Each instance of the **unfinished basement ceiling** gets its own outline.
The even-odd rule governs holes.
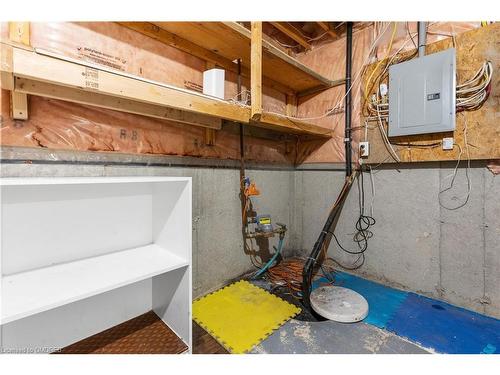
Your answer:
[[[276,43],[290,54],[296,54],[309,51],[313,48],[323,44],[338,40],[346,36],[346,22],[331,22],[327,21],[307,22],[300,22],[294,21],[292,22],[263,22],[263,33]],[[366,27],[370,26],[370,22],[354,22],[353,27],[354,31],[358,31]],[[250,28],[250,22],[241,22],[245,27]]]

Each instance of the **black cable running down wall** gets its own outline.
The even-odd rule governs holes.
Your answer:
[[[346,41],[346,71],[345,88],[346,92],[345,103],[345,148],[346,170],[346,176],[350,176],[352,173],[352,150],[351,127],[352,106],[351,99],[351,84],[352,62],[352,29],[353,25],[352,22],[347,22]]]
[[[239,176],[244,178],[244,128],[242,123],[240,123],[239,126],[240,149],[240,155],[241,167],[243,176]],[[241,67],[241,59],[237,59],[237,101],[240,102],[242,101],[242,96]]]
[[[332,208],[321,232],[316,242],[310,255],[307,259],[303,269],[302,293],[303,297],[303,304],[309,309],[311,309],[310,302],[310,295],[313,276],[315,266],[319,267],[321,261],[320,256],[323,251],[327,251],[336,226],[342,210],[342,208],[349,193],[351,187],[357,175],[357,171],[345,179],[344,185],[335,203]]]
[[[240,123],[239,126],[240,155],[240,175],[239,173],[240,181],[239,179],[240,187],[240,198],[242,215],[242,231],[243,241],[246,241],[245,233],[246,231],[246,223],[243,219],[244,218],[243,211],[246,205],[244,192],[245,168],[245,155],[244,132],[244,128],[242,123]],[[237,59],[237,98],[238,102],[242,102],[242,92],[241,69],[241,59]]]
[[[346,179],[343,187],[334,205],[331,210],[322,230],[313,248],[313,249],[304,266],[302,276],[303,277],[302,286],[303,304],[313,313],[310,303],[310,299],[311,285],[315,266],[319,266],[318,261],[321,262],[320,256],[322,252],[327,250],[341,212],[344,203],[346,199],[355,177],[352,173],[352,159],[351,155],[352,151],[351,142],[351,92],[350,88],[351,84],[352,52],[352,22],[347,22],[346,49],[346,79],[345,86],[346,90],[345,107],[345,143],[346,165]]]

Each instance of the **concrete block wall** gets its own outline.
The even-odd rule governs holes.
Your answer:
[[[380,282],[443,300],[488,315],[500,318],[500,202],[500,180],[491,173],[482,162],[474,162],[469,173],[472,186],[469,202],[463,207],[456,210],[447,210],[439,205],[438,192],[448,186],[454,165],[447,163],[418,164],[397,169],[391,167],[374,171],[375,188],[374,215],[377,222],[372,228],[374,235],[370,241],[365,263],[356,273]],[[306,252],[311,249],[344,178],[343,172],[309,171],[296,171],[296,182],[302,185],[303,199],[298,199],[297,204],[303,207],[303,235],[299,246]],[[353,186],[337,226],[336,234],[345,247],[356,249],[352,239],[355,221],[358,216],[358,189]],[[467,190],[465,168],[460,167],[453,190],[441,195],[442,204],[452,208],[458,206]],[[328,254],[349,265],[357,258],[345,255],[332,240]],[[364,179],[366,206],[369,213],[371,194],[370,178],[365,172]]]
[[[235,168],[181,167],[157,166],[84,165],[66,164],[3,164],[0,169],[2,177],[99,176],[184,176],[193,177],[193,296],[195,298],[223,286],[229,281],[253,269],[249,256],[244,253],[241,231],[241,208],[239,198],[239,170]],[[269,213],[277,221],[290,223],[294,207],[291,187],[294,181],[293,170],[249,170],[248,175],[257,182],[263,196],[255,199],[255,207],[263,213]],[[296,247],[287,235],[284,246],[285,251]],[[297,235],[297,231],[291,230],[288,232]],[[277,244],[271,240],[270,247]]]
[[[373,229],[374,236],[370,241],[364,266],[355,272],[371,279],[433,297],[489,315],[500,318],[500,190],[500,180],[479,163],[473,163],[470,173],[472,189],[468,205],[450,212],[438,204],[438,193],[447,183],[454,164],[442,163],[418,164],[405,167],[377,169],[374,173],[375,185],[374,216],[377,221]],[[18,163],[1,165],[1,176],[129,176],[134,175],[189,176],[193,179],[193,296],[197,297],[214,290],[253,268],[248,255],[244,253],[240,227],[239,172],[236,167],[217,168],[198,166],[134,166],[98,164],[31,164]],[[340,190],[344,180],[344,172],[340,165],[318,170],[305,166],[299,170],[268,168],[248,169],[247,174],[256,181],[262,194],[253,201],[258,212],[271,214],[274,221],[284,222],[289,228],[285,243],[285,254],[297,252],[308,255]],[[358,213],[358,191],[354,184],[343,210],[336,232],[340,241],[347,247],[353,248],[352,237]],[[456,205],[466,188],[465,169],[461,167],[453,191],[442,196],[442,204]],[[341,252],[333,242],[328,254],[348,264],[354,259]],[[364,181],[367,212],[372,198],[369,177],[366,173]]]

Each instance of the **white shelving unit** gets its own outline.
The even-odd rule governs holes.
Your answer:
[[[191,348],[191,179],[164,177],[98,177],[94,178],[0,178],[2,215],[1,228],[1,345],[4,349],[19,350],[28,348],[45,351],[66,346],[146,312],[152,310]]]

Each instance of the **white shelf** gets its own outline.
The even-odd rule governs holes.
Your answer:
[[[14,177],[0,178],[0,186],[48,185],[62,185],[85,184],[115,184],[120,183],[124,184],[131,183],[150,183],[173,182],[186,182],[186,177],[171,177],[141,176],[139,177]]]
[[[6,276],[2,277],[2,324],[4,324],[108,291],[189,265],[189,261],[173,254],[157,245],[150,245],[112,253]]]
[[[64,347],[152,310],[180,337],[189,345],[191,341],[191,289],[192,197],[191,178],[154,176],[104,177],[25,177],[0,179],[1,197],[0,243],[1,289],[0,321],[2,330],[2,347],[7,348],[19,348]]]

